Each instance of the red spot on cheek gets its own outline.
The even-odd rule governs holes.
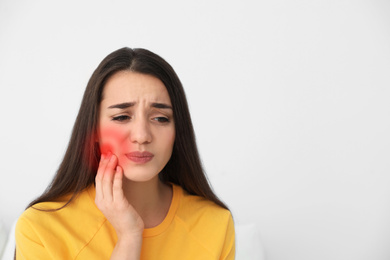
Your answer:
[[[95,157],[96,148],[100,150],[100,154],[106,154],[110,153],[114,154],[119,157],[127,150],[126,146],[128,134],[126,136],[126,132],[121,129],[110,127],[110,128],[106,127],[98,130],[98,133],[94,133],[86,137],[85,145],[82,154],[84,163],[95,175],[98,168],[99,163],[99,159]]]
[[[113,148],[111,144],[106,143],[101,145],[100,146],[100,150],[101,154],[104,154],[113,153]]]
[[[118,166],[121,162],[121,158],[125,154],[129,152],[131,147],[131,143],[129,137],[129,132],[122,128],[118,127],[114,127],[103,127],[98,130],[98,132],[91,135],[86,138],[85,146],[83,153],[83,161],[92,171],[95,175],[98,168],[99,163],[99,159],[95,157],[96,148],[100,150],[100,154],[106,154],[110,153],[115,154],[118,158]]]
[[[99,143],[101,154],[106,154],[110,152],[111,153],[115,154],[119,152],[121,152],[117,150],[121,143],[124,137],[122,132],[116,129],[112,128],[105,128],[100,130],[100,134]]]

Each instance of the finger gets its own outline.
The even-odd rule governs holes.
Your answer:
[[[116,168],[116,170],[113,183],[113,197],[114,201],[118,201],[123,200],[124,196],[122,182],[123,184],[123,169],[118,165]]]
[[[112,191],[113,189],[113,178],[117,161],[116,156],[112,154],[109,158],[103,174],[102,188],[104,200],[111,201],[112,201],[113,197]]]
[[[102,153],[101,158],[99,164],[99,165],[95,179],[96,194],[95,199],[97,200],[101,200],[103,199],[102,182],[103,178],[103,174],[105,170],[107,163],[107,155],[103,154]]]

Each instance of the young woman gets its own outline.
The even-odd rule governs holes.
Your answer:
[[[161,57],[145,49],[122,48],[108,55],[99,65],[88,82],[65,156],[51,184],[41,196],[32,202],[18,220],[16,231],[16,259],[177,259],[234,259],[235,249],[234,224],[229,210],[212,191],[202,168],[196,145],[194,132],[183,87],[172,67]]]

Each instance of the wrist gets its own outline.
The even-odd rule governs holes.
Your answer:
[[[141,235],[125,236],[123,236],[119,237],[113,252],[110,259],[113,260],[118,259],[122,260],[126,259],[131,260],[138,260],[140,259],[142,243],[142,233]]]
[[[142,232],[136,232],[138,233],[124,234],[118,235],[118,239],[117,244],[129,246],[131,245],[135,245],[142,244]]]

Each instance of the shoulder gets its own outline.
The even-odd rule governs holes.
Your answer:
[[[65,199],[57,202],[43,202],[35,204],[24,211],[20,216],[17,222],[16,231],[30,229],[38,231],[40,230],[40,227],[49,226],[60,219],[62,215],[66,215],[69,210],[65,208],[59,209],[64,206],[67,201],[71,196],[67,196]],[[67,206],[71,207],[72,203]]]
[[[177,215],[187,218],[193,218],[198,220],[203,219],[210,222],[216,222],[220,223],[229,221],[232,217],[230,211],[216,204],[215,203],[200,196],[195,195],[191,195],[181,188],[182,195],[179,204]]]
[[[103,214],[99,211],[94,202],[94,187],[90,186],[73,199],[69,204],[62,208],[67,200],[60,202],[47,202],[36,204],[24,211],[18,220],[15,231],[16,252],[18,259],[75,259],[79,257],[83,259],[96,259],[96,255],[103,255],[112,251],[114,238],[111,230]],[[81,257],[82,253],[84,256],[88,255],[89,257]]]
[[[182,194],[176,214],[175,218],[177,223],[180,223],[181,226],[186,229],[190,237],[206,248],[208,252],[217,252],[220,259],[234,259],[235,243],[235,233],[233,217],[230,211],[202,197],[188,194],[186,191],[182,190]]]
[[[98,210],[94,203],[93,198],[91,193],[94,189],[91,187],[89,187],[76,196],[68,205],[64,206],[71,196],[67,196],[57,202],[44,202],[36,204],[29,208],[25,210],[22,214],[19,219],[22,222],[45,223],[45,225],[58,221],[60,221],[62,225],[66,224],[68,222],[73,222],[79,220],[81,221],[85,216],[99,214]]]
[[[69,204],[62,208],[66,202],[70,197],[66,198],[60,202],[45,202],[36,204],[24,211],[19,218],[17,222],[15,233],[16,240],[23,241],[27,240],[32,241],[37,244],[45,245],[50,245],[54,243],[65,243],[69,242],[74,234],[79,234],[81,240],[86,240],[93,235],[99,225],[105,221],[104,217],[96,207],[90,193],[90,187],[75,197]],[[82,226],[83,233],[79,233]]]
[[[188,230],[192,232],[202,234],[204,235],[213,233],[224,236],[228,233],[234,233],[234,225],[232,216],[230,211],[200,196],[192,195],[189,194],[184,190],[180,187],[182,194],[176,214],[176,218],[180,221],[187,226]]]

